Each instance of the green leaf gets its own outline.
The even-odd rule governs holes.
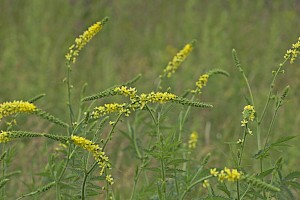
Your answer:
[[[273,168],[266,170],[258,175],[259,178],[261,178],[265,177],[273,172],[274,168]]]
[[[292,179],[300,177],[300,171],[294,171],[296,172],[292,172],[287,175],[284,179],[285,181],[292,180]]]
[[[270,145],[273,146],[284,146],[284,143],[290,140],[295,138],[296,137],[298,136],[284,136],[286,137],[282,137],[275,141],[275,142]]]
[[[300,190],[300,183],[299,183],[295,181],[289,181],[285,183],[295,188]]]
[[[230,192],[226,186],[225,184],[219,184],[217,187],[218,189],[222,191],[230,198]]]
[[[220,196],[212,196],[204,198],[206,200],[231,200],[231,199],[226,197]]]
[[[189,160],[185,159],[182,159],[178,158],[180,159],[174,159],[168,162],[167,161],[167,165],[175,165],[185,163]]]

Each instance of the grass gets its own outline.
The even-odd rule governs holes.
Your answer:
[[[198,76],[213,68],[222,68],[231,74],[230,78],[212,77],[204,91],[200,101],[212,103],[215,109],[209,110],[192,109],[183,130],[183,142],[187,142],[190,133],[195,130],[199,133],[198,155],[193,159],[198,160],[210,151],[212,155],[208,166],[232,165],[231,148],[227,143],[241,137],[241,129],[238,125],[241,119],[241,110],[249,98],[246,85],[236,69],[232,60],[231,49],[236,48],[240,61],[249,81],[256,100],[256,110],[262,110],[267,96],[272,70],[281,62],[286,51],[299,35],[299,14],[300,6],[297,1],[274,2],[250,1],[187,1],[183,3],[179,1],[168,2],[154,1],[146,5],[137,1],[109,2],[75,1],[54,1],[50,3],[34,0],[26,3],[3,0],[0,4],[3,10],[0,15],[0,23],[5,29],[0,30],[0,36],[6,39],[1,42],[0,57],[1,82],[0,97],[1,102],[17,99],[28,99],[42,92],[48,95],[38,102],[39,106],[66,121],[68,116],[65,111],[67,96],[62,81],[67,76],[64,57],[74,37],[80,34],[89,25],[106,16],[110,17],[109,23],[99,37],[95,37],[88,47],[83,50],[72,72],[74,102],[79,102],[80,89],[84,83],[89,83],[85,94],[92,94],[130,79],[140,73],[144,75],[136,87],[139,91],[146,92],[155,88],[158,81],[157,76],[181,47],[192,39],[197,39],[197,45],[182,67],[167,84],[171,86],[173,93],[183,94],[187,88],[193,88]],[[273,129],[272,142],[284,135],[296,135],[300,129],[300,115],[295,111],[299,110],[299,63],[285,67],[285,76],[279,76],[275,86],[276,91],[282,91],[285,86],[289,84],[291,88],[285,104],[279,111],[279,115]],[[15,142],[16,156],[12,161],[15,169],[35,173],[43,170],[36,167],[36,163],[44,163],[54,144],[38,138],[33,146],[32,140]],[[132,188],[126,181],[134,176],[135,168],[127,158],[131,155],[127,150],[131,146],[123,135],[116,134],[111,142],[107,153],[116,166],[118,187]],[[40,132],[58,132],[62,130],[34,116],[18,120],[19,129]],[[294,146],[282,152],[277,152],[267,161],[272,164],[280,154],[284,156],[284,169],[288,171],[297,170],[299,153]],[[16,181],[20,190],[17,197],[26,191],[30,191],[36,180],[41,181],[36,175],[32,180],[30,173],[25,180]],[[257,148],[257,140],[253,137],[248,142],[243,156],[251,158],[256,153],[251,147]],[[272,116],[272,112],[267,112],[264,123],[269,124]],[[180,114],[180,108],[170,110],[171,116]],[[248,159],[243,165],[249,168],[253,163],[253,159]],[[168,124],[176,124],[178,119],[170,118]],[[124,121],[119,131],[123,131],[127,125]],[[300,138],[295,138],[290,144],[297,144]],[[267,129],[262,128],[261,133],[265,134]],[[28,188],[24,187],[23,181],[28,184]],[[102,100],[99,104],[111,101]],[[137,130],[142,133],[143,126]],[[28,152],[25,157],[22,151]],[[14,195],[12,190],[9,195]]]

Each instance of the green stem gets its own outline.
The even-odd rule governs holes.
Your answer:
[[[68,101],[67,103],[69,110],[70,124],[72,128],[73,125],[73,117],[74,117],[71,101],[71,86],[70,82],[71,72],[71,67],[69,62],[67,65],[67,89]]]
[[[142,171],[143,170],[138,168],[137,171],[138,169],[138,171],[134,178],[134,184],[131,194],[130,200],[133,200],[135,194],[137,183],[139,179],[140,175]]]
[[[82,200],[84,200],[85,196],[85,192],[86,182],[88,177],[93,170],[97,165],[98,163],[95,161],[92,166],[88,169],[84,175],[83,184],[82,182],[81,191],[81,196]],[[102,148],[103,152],[107,144],[110,139],[113,132],[116,126],[122,115],[122,113],[118,115],[116,120],[111,129],[106,139]]]
[[[115,122],[112,127],[112,128],[107,137],[102,148],[103,148],[103,152],[105,148],[109,140],[110,140],[115,128],[117,124],[117,123],[120,119],[123,114],[124,113],[120,113],[117,117],[116,121]]]
[[[244,135],[242,141],[242,146],[240,154],[238,160],[238,164],[237,169],[240,170],[240,167],[242,162],[242,158],[243,154],[246,141],[244,140],[246,140],[247,132],[248,125],[246,124],[244,132]],[[238,179],[236,184],[237,186],[237,199],[240,200],[240,189],[239,182]]]
[[[271,131],[273,127],[275,119],[277,115],[279,107],[277,107],[275,111],[271,121],[270,124],[267,134],[266,141],[265,139],[264,149],[265,149],[268,142],[269,136],[270,138]]]
[[[188,113],[190,112],[191,106],[187,106],[189,107],[187,108],[185,113],[183,117],[180,121],[179,126],[179,130],[178,141],[181,140],[182,134],[183,126],[186,120]],[[193,95],[191,99],[191,101],[193,101],[195,97],[195,95]]]
[[[271,97],[273,90],[275,82],[275,81],[283,66],[288,59],[285,59],[279,66],[276,71],[271,82],[268,95],[267,98],[267,100],[264,107],[260,119],[258,116],[257,125],[257,136],[258,150],[259,152],[262,148],[261,147],[261,134],[260,129],[261,123],[265,116],[266,112],[267,109],[271,99]],[[263,169],[263,160],[261,157],[260,162],[260,170],[262,173]]]
[[[2,179],[6,178],[5,177],[5,157],[6,157],[5,155],[2,161]],[[4,199],[5,193],[5,184],[1,189],[1,193],[2,199]],[[6,146],[5,142],[2,146],[2,152],[3,154],[6,150]]]
[[[211,175],[204,177],[196,181],[188,186],[185,191],[184,191],[179,199],[179,200],[183,200],[186,195],[188,191],[196,185],[202,182],[207,179],[211,178],[213,176]]]
[[[56,197],[58,200],[62,199],[60,197],[60,189],[59,184],[65,172],[69,162],[72,155],[73,154],[69,152],[71,152],[71,146],[70,144],[68,148],[68,152],[67,156],[68,154],[67,161],[66,160],[65,164],[57,180],[56,181]]]

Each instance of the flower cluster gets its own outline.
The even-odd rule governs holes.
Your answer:
[[[4,117],[14,114],[19,113],[31,113],[37,110],[36,106],[33,104],[28,102],[18,101],[14,101],[12,102],[7,102],[0,104],[0,120]]]
[[[233,182],[239,180],[241,178],[242,172],[240,172],[236,169],[230,169],[226,167],[225,166],[224,170],[221,170],[220,172],[215,169],[217,168],[210,169],[210,174],[213,176],[218,177],[218,179],[220,182],[224,182],[222,181],[227,180]]]
[[[9,133],[4,131],[1,131],[0,134],[0,143],[5,143],[10,141],[11,140],[9,136]]]
[[[198,137],[198,133],[194,131],[194,132],[191,133],[190,138],[188,142],[188,147],[191,149],[195,149],[197,144]]]
[[[246,123],[247,125],[249,121],[253,121],[255,117],[255,111],[254,106],[250,105],[246,105],[248,106],[245,106],[243,112],[242,111],[243,116],[243,120],[241,122],[241,126],[246,126]]]
[[[96,144],[89,140],[85,138],[73,135],[71,137],[71,141],[76,145],[92,153],[101,170],[100,171],[100,175],[103,175],[104,171],[106,168],[110,168],[109,159],[105,154],[105,152],[103,152],[102,148],[98,147],[100,146]],[[110,174],[105,177],[109,184],[113,184],[113,179]]]
[[[146,94],[142,93],[141,95],[137,96],[133,99],[132,100],[131,108],[134,110],[137,109],[143,109],[147,103],[158,103],[162,104],[173,100],[177,99],[177,96],[174,94],[166,92],[162,93],[163,92],[153,92]]]
[[[122,87],[117,87],[112,90],[115,92],[116,92],[121,95],[126,96],[131,98],[129,99],[133,99],[136,95],[137,91],[136,88],[133,88],[129,87],[129,88],[126,86],[120,86]]]
[[[69,63],[70,62],[74,63],[76,62],[76,58],[79,54],[80,50],[99,32],[102,28],[105,23],[107,22],[108,18],[105,18],[104,20],[97,22],[91,26],[81,35],[77,38],[75,39],[75,43],[71,46],[69,47],[69,51],[65,56],[65,57]]]
[[[189,55],[193,48],[193,45],[191,44],[186,44],[184,48],[177,53],[172,60],[172,61],[169,62],[167,66],[164,70],[164,77],[165,75],[169,78],[171,77],[174,72],[175,74],[175,72],[181,64],[186,58]]]
[[[196,83],[196,90],[191,91],[194,92],[201,94],[201,89],[205,86],[206,86],[207,81],[208,83],[209,74],[206,73],[206,74],[201,75]]]
[[[96,119],[107,114],[116,112],[121,113],[125,113],[125,116],[129,116],[130,112],[131,111],[127,108],[125,103],[121,104],[115,103],[111,103],[109,104],[104,104],[104,106],[100,106],[93,109],[95,110],[91,113],[92,118]]]
[[[292,48],[288,50],[287,51],[287,52],[284,57],[286,59],[290,59],[290,63],[293,63],[297,57],[298,55],[299,53],[300,55],[300,37],[299,37],[297,42],[294,44],[292,44]]]

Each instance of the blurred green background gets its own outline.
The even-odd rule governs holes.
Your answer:
[[[244,83],[232,60],[231,51],[235,48],[252,87],[256,104],[256,111],[261,111],[265,102],[272,76],[271,72],[282,62],[285,53],[300,35],[300,1],[296,0],[277,1],[265,0],[184,0],[171,0],[167,1],[157,0],[148,1],[128,0],[124,1],[110,0],[54,0],[50,1],[32,0],[0,0],[0,74],[0,102],[23,99],[27,99],[44,92],[48,95],[38,102],[38,106],[63,119],[67,119],[66,94],[66,86],[62,80],[67,76],[64,57],[75,38],[93,23],[107,16],[111,18],[104,28],[81,53],[72,72],[74,88],[74,104],[80,100],[78,92],[84,83],[88,83],[87,94],[92,94],[130,79],[139,73],[143,74],[142,80],[137,83],[137,89],[144,92],[156,89],[157,78],[178,50],[193,39],[198,40],[195,49],[170,81],[172,92],[182,94],[185,90],[194,88],[195,82],[201,74],[212,68],[222,68],[231,74],[230,78],[220,77],[212,77],[203,91],[201,101],[212,103],[215,109],[209,110],[194,109],[185,129],[186,139],[191,131],[196,130],[200,135],[198,151],[200,156],[211,151],[214,164],[222,165],[231,159],[228,146],[225,142],[234,141],[241,137],[240,119],[243,108],[246,103],[245,98],[248,94]],[[284,135],[298,135],[300,128],[300,67],[298,59],[293,65],[287,64],[285,68],[285,74],[280,76],[275,87],[279,94],[286,85],[291,85],[291,91],[284,106],[280,110],[273,132],[273,140]],[[43,140],[36,144],[29,142],[19,146],[33,161],[28,164],[28,159],[21,159],[14,165],[23,170],[35,171],[34,162],[47,162],[47,158],[39,157],[39,153],[45,149],[38,144],[45,144]],[[25,124],[19,124],[19,129],[37,131],[57,131],[44,121],[31,117]],[[294,146],[285,150],[285,168],[293,169],[300,164],[298,148]],[[252,157],[256,150],[256,139],[254,135],[250,143],[247,155]],[[268,112],[264,123],[269,125],[272,112]],[[296,138],[291,144],[299,143],[300,139]],[[16,151],[17,156],[24,154]],[[262,135],[267,131],[263,128]]]

